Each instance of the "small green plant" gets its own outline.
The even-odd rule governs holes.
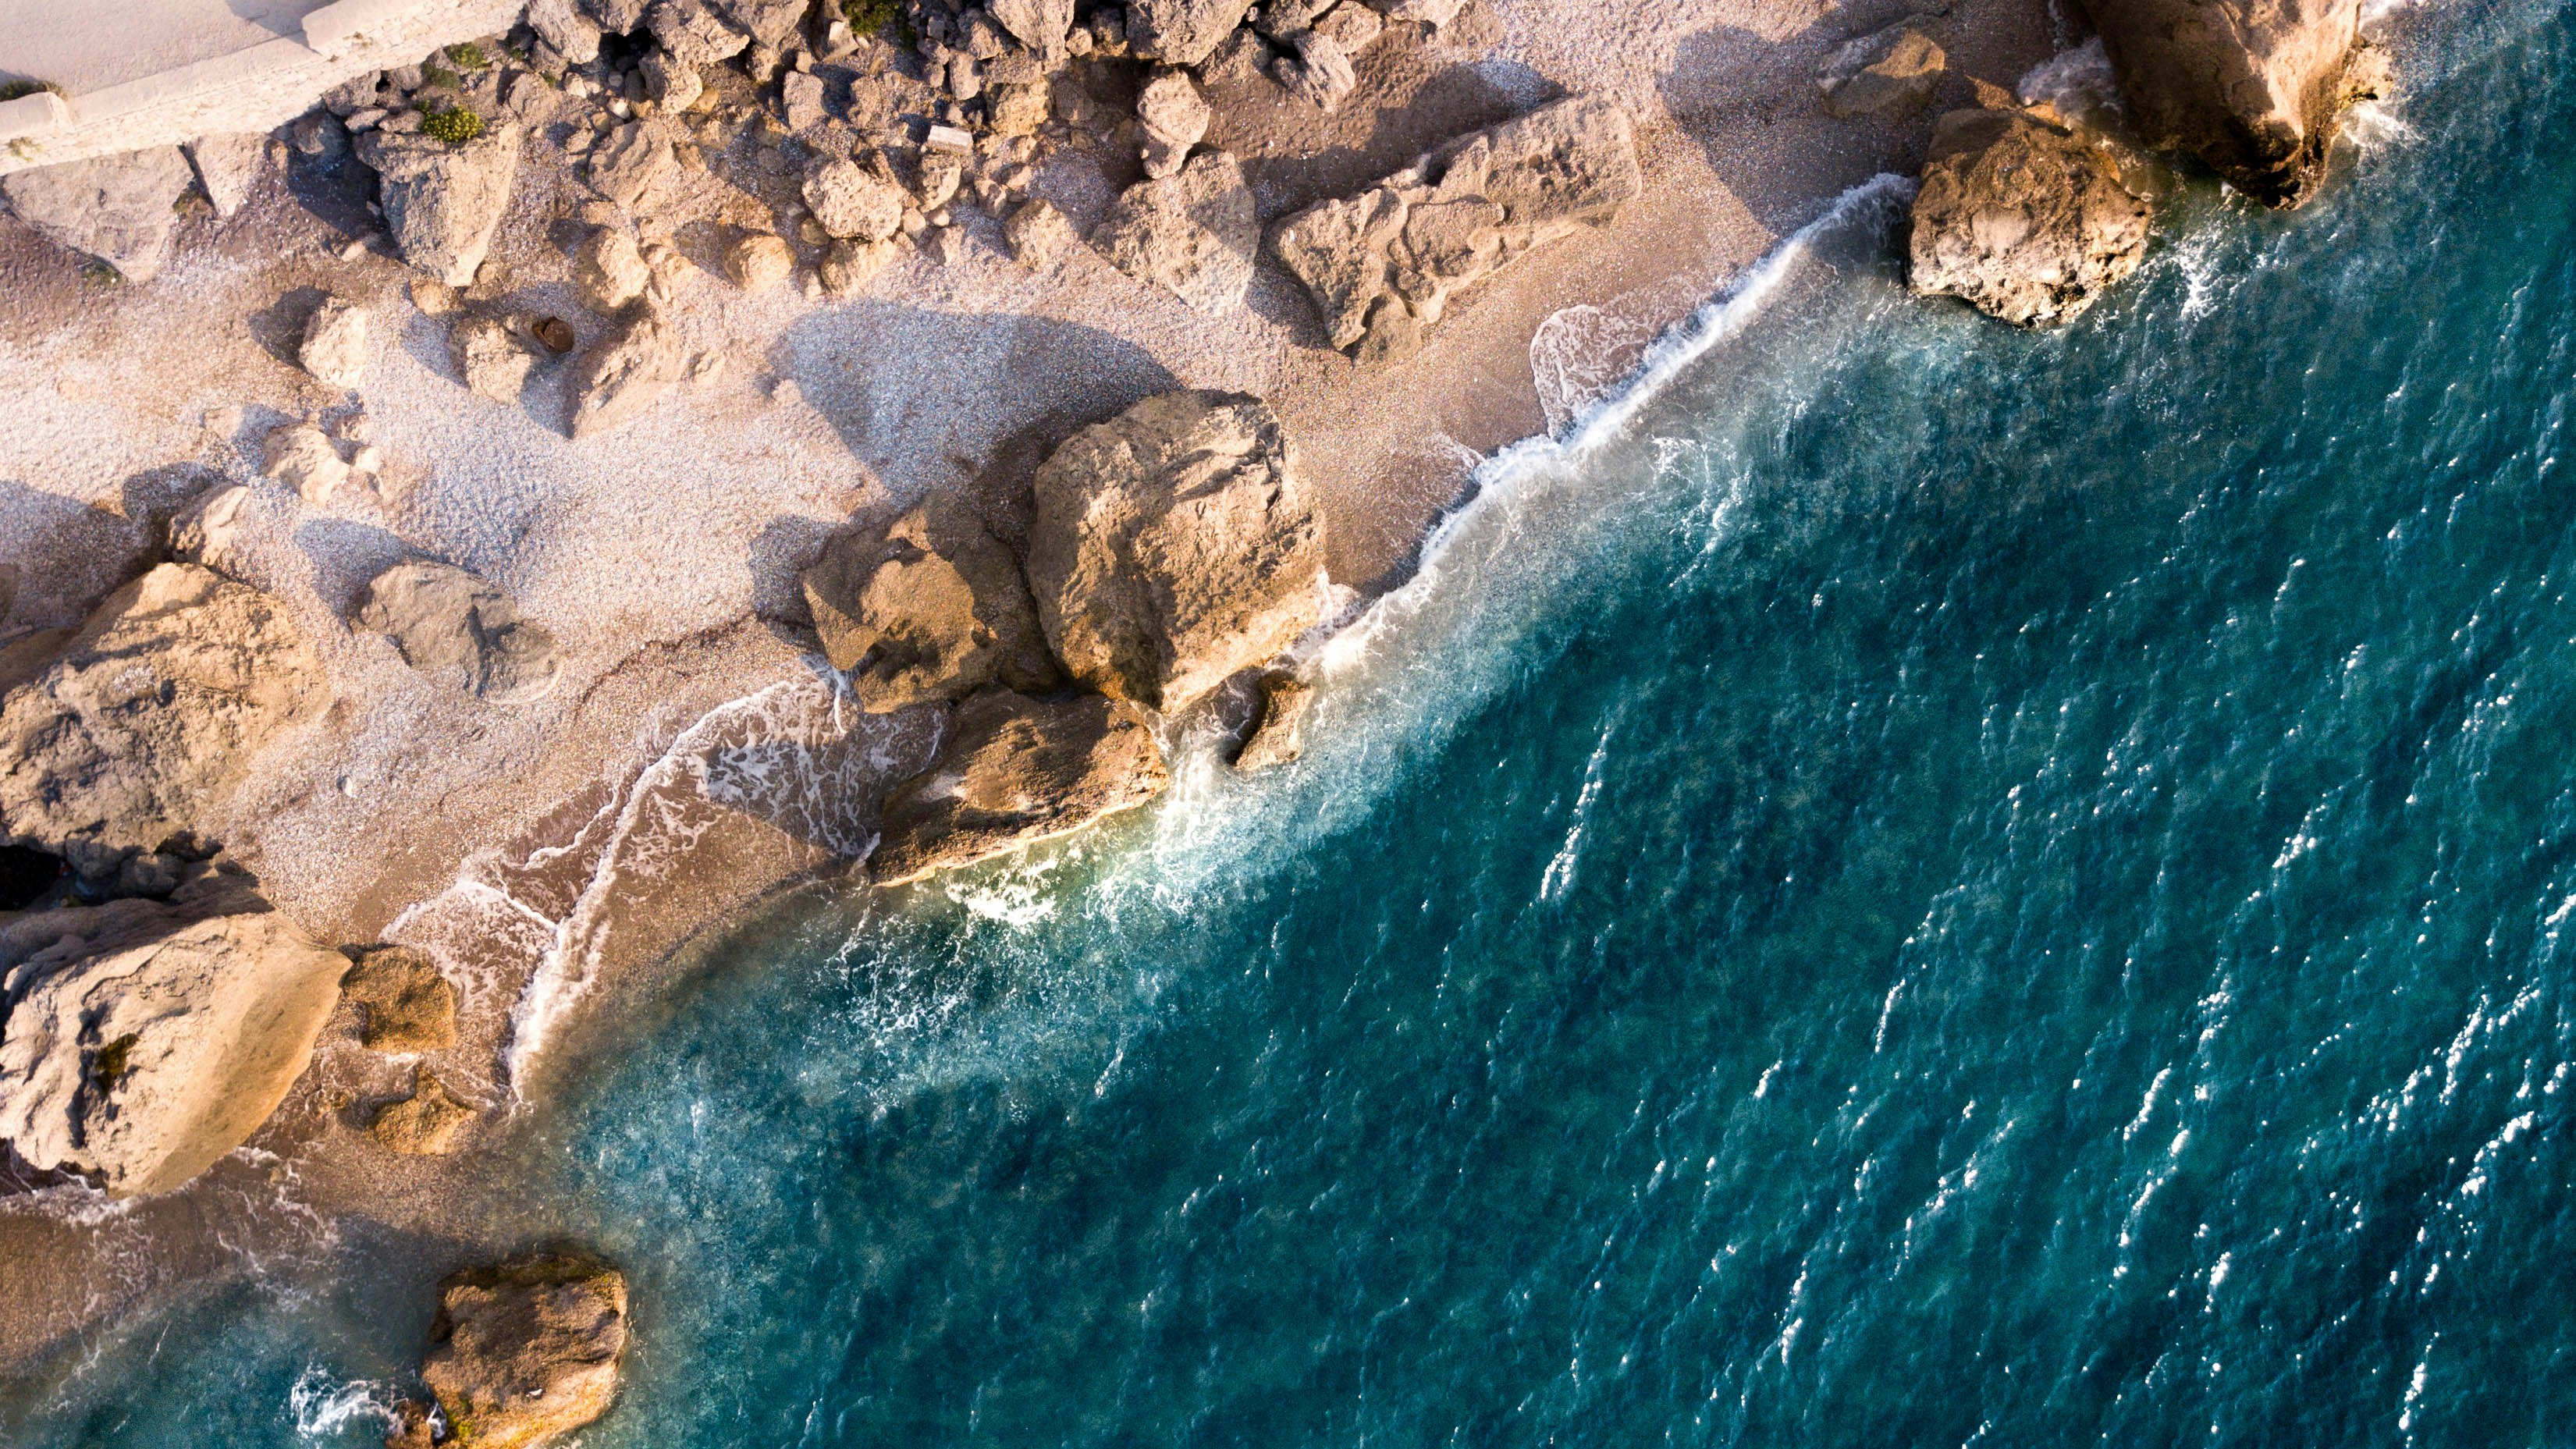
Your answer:
[[[83,265],[81,275],[86,283],[95,287],[111,287],[122,283],[123,277],[112,265],[102,260],[93,260]]]
[[[863,36],[876,35],[888,26],[904,19],[900,0],[840,0],[841,13],[855,34]]]
[[[102,1090],[113,1086],[128,1070],[132,1050],[140,1038],[134,1034],[128,1034],[102,1047],[93,1058],[91,1072],[93,1086]]]
[[[471,110],[461,106],[440,110],[424,109],[422,128],[425,134],[450,145],[461,146],[483,136],[486,127],[483,118]]]
[[[489,58],[478,44],[468,41],[446,47],[445,53],[461,70],[469,72],[479,70],[490,64]]]
[[[62,88],[54,83],[31,80],[20,80],[0,83],[0,103],[44,92],[50,92],[59,95],[63,94]]]

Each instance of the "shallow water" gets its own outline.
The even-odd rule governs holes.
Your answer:
[[[634,1273],[638,1340],[622,1400],[588,1444],[2560,1444],[2576,1430],[2576,1256],[2566,1251],[2576,911],[2576,500],[2559,477],[2576,311],[2576,112],[2565,11],[2505,5],[2442,11],[2393,123],[2315,208],[2284,219],[2197,191],[2146,273],[2077,328],[2031,338],[1901,295],[1881,257],[1898,189],[1866,192],[1665,349],[1654,381],[1553,443],[1499,458],[1418,579],[1331,647],[1307,761],[1247,782],[1196,759],[1167,806],[1033,859],[890,895],[807,893],[716,944],[688,985],[589,1048],[574,1096],[529,1107],[512,1146],[551,1230],[598,1244]],[[129,1329],[0,1412],[13,1444],[367,1443],[418,1346],[429,1286],[382,1267],[406,1251],[355,1224],[328,1248]]]

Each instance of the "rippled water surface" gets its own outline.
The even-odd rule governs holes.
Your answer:
[[[634,1271],[638,1341],[621,1403],[584,1444],[2557,1445],[2576,1435],[2569,1063],[2576,1058],[2576,498],[2560,466],[2576,316],[2576,117],[2562,9],[2446,10],[2382,136],[2314,209],[2282,219],[2195,191],[2140,280],[2075,329],[2031,338],[1901,295],[1878,258],[1897,195],[1882,186],[1755,277],[1578,443],[1499,459],[1418,580],[1333,648],[1306,762],[1252,782],[1197,763],[1167,806],[1050,855],[895,895],[799,899],[719,943],[694,982],[593,1054],[572,1097],[529,1109],[530,1193]],[[357,1240],[132,1332],[0,1418],[27,1445],[365,1443],[417,1347],[427,1286],[364,1287]]]

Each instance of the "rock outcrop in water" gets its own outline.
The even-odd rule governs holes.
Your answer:
[[[1017,560],[1003,543],[965,509],[933,501],[910,509],[882,530],[852,532],[834,539],[800,581],[832,667],[844,671],[863,708],[878,713],[932,700],[956,700],[993,684],[1024,693],[1045,693],[1062,684]]]
[[[2031,328],[2061,324],[2081,314],[2105,291],[2132,273],[2144,257],[2151,212],[2147,201],[2128,188],[2105,144],[2026,110],[1991,107],[1949,112],[1938,123],[1912,212],[1907,281],[1918,294],[1956,296],[2003,320]]]
[[[521,1449],[545,1443],[597,1420],[610,1407],[628,1338],[626,1281],[617,1269],[592,1257],[534,1253],[490,1267],[468,1269],[445,1279],[421,1373],[447,1423],[446,1443],[481,1449]],[[427,1426],[415,1412],[389,1445],[426,1447],[431,1441]]]
[[[1168,770],[1147,719],[1130,706],[1094,694],[1049,701],[991,688],[960,704],[939,755],[929,770],[902,785],[885,804],[879,842],[869,860],[870,871],[880,884],[898,884],[1077,830],[1108,815],[1144,804],[1168,786]]]
[[[350,621],[356,628],[387,635],[412,668],[442,685],[498,705],[528,704],[552,692],[560,669],[559,649],[551,631],[521,617],[515,604],[500,588],[466,571],[441,563],[417,560],[388,567],[365,587]]]
[[[2377,94],[2382,75],[2359,35],[2360,0],[2084,0],[2083,7],[2102,36],[2138,138],[2152,148],[2189,150],[2241,190],[2272,206],[2294,206],[2309,195],[2320,174],[2338,115],[2353,101]]]
[[[1109,421],[1084,429],[1057,449],[1038,470],[1026,570],[1047,637],[1070,674],[1101,693],[1168,713],[1184,708],[1239,671],[1272,660],[1319,620],[1324,551],[1321,524],[1280,421],[1258,398],[1212,391],[1186,391],[1147,399]]]
[[[1251,773],[1292,763],[1303,755],[1302,721],[1314,694],[1311,686],[1289,674],[1276,672],[1264,676],[1258,683],[1258,713],[1250,735],[1232,763],[1237,772]]]
[[[1450,297],[1549,240],[1610,222],[1644,187],[1629,116],[1618,104],[1596,97],[1574,97],[1450,143],[1357,196],[1320,203],[1288,217],[1274,232],[1272,250],[1309,291],[1332,345],[1369,360],[1398,359],[1416,350]]]
[[[115,591],[41,673],[0,701],[0,828],[9,840],[61,855],[87,880],[109,880],[123,862],[139,854],[184,848],[201,839],[208,815],[227,801],[260,752],[320,712],[328,696],[318,658],[274,599],[193,563],[165,563]]]
[[[270,1115],[308,1063],[314,1043],[335,1006],[346,961],[269,909],[240,877],[199,867],[167,904],[133,900],[53,911],[11,923],[0,956],[12,956],[49,934],[54,942],[9,961],[0,997],[0,1135],[30,1164],[90,1175],[115,1197],[155,1194],[177,1188],[247,1139]]]

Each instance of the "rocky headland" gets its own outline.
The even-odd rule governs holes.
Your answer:
[[[511,26],[347,81],[275,132],[54,164],[16,154],[0,179],[0,377],[19,397],[0,434],[0,1157],[0,1284],[23,1306],[0,1359],[36,1364],[151,1292],[222,1268],[222,1255],[178,1251],[100,1291],[97,1237],[43,1202],[138,1197],[137,1230],[187,1238],[189,1183],[288,1160],[307,1204],[443,1228],[557,1038],[641,991],[690,936],[791,881],[891,888],[1065,835],[1154,800],[1190,741],[1212,740],[1239,774],[1292,766],[1305,746],[1312,652],[1360,599],[1391,586],[1479,453],[1567,420],[1698,302],[1850,185],[1888,168],[1921,178],[1897,260],[1912,287],[2032,328],[2075,319],[2139,267],[2171,190],[2216,178],[2269,206],[2316,194],[2341,111],[2389,85],[2352,3],[2253,11],[2218,0],[2091,0],[2091,33],[2020,0],[1965,0],[1937,11],[1764,5],[1746,29],[1667,4],[1609,14],[1568,0],[993,0],[534,0]],[[451,1277],[405,1442],[537,1443],[605,1412],[626,1338],[624,1279],[600,1263],[554,1254]],[[445,1239],[443,1269],[520,1247],[508,1232]]]

